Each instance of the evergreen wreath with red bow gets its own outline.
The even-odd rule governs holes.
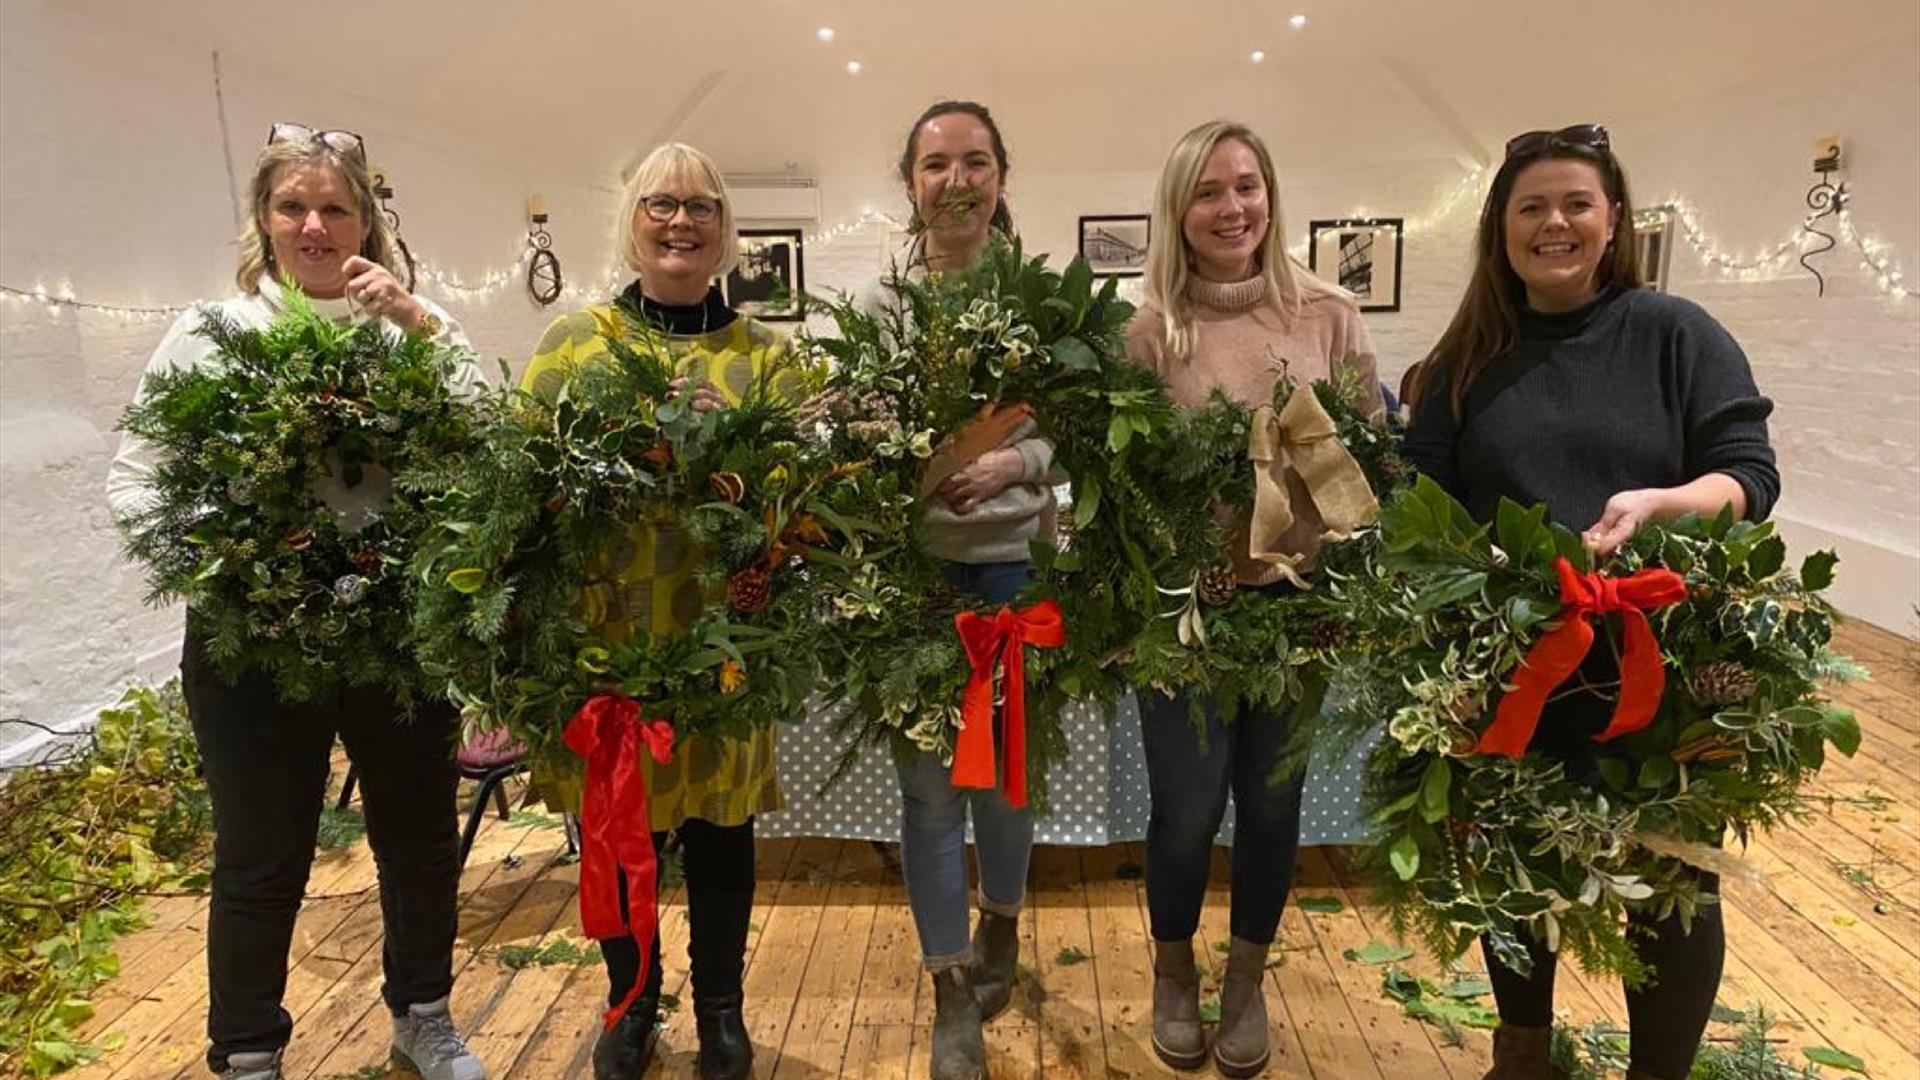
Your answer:
[[[1643,531],[1606,562],[1594,567],[1574,533],[1545,519],[1545,509],[1503,502],[1492,525],[1480,526],[1432,480],[1423,477],[1384,506],[1378,557],[1339,588],[1350,613],[1346,715],[1354,731],[1387,721],[1387,734],[1374,754],[1369,802],[1381,835],[1371,857],[1396,929],[1416,932],[1443,961],[1457,958],[1484,934],[1505,965],[1528,971],[1527,936],[1574,955],[1589,969],[1638,980],[1647,974],[1622,926],[1629,911],[1688,920],[1716,898],[1701,891],[1698,869],[1739,872],[1738,859],[1722,847],[1801,809],[1801,790],[1822,765],[1829,747],[1851,756],[1861,736],[1852,715],[1825,700],[1821,684],[1859,670],[1828,649],[1835,612],[1821,594],[1832,582],[1836,556],[1816,551],[1793,570],[1771,524],[1692,516]],[[1573,694],[1597,695],[1609,721],[1594,733],[1591,761],[1571,761],[1528,749],[1538,727],[1565,718],[1550,703]],[[1587,664],[1592,650],[1610,650],[1616,663]],[[1595,666],[1617,673],[1595,682]]]

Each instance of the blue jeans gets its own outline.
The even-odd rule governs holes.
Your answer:
[[[1244,706],[1232,722],[1223,721],[1212,699],[1199,699],[1201,726],[1195,723],[1193,696],[1185,692],[1172,697],[1146,690],[1138,695],[1151,801],[1146,847],[1146,887],[1151,935],[1159,942],[1188,941],[1197,930],[1208,879],[1212,848],[1231,791],[1237,815],[1232,849],[1230,930],[1235,938],[1264,946],[1273,942],[1290,886],[1298,847],[1305,762],[1283,762],[1291,733],[1319,712],[1327,687],[1317,679],[1309,679],[1301,699],[1278,713]],[[1283,764],[1295,766],[1283,775]]]
[[[958,789],[951,784],[949,767],[927,752],[915,752],[895,757],[903,799],[901,854],[904,878],[927,969],[937,970],[965,963],[971,958],[965,834],[968,809],[972,812],[979,872],[981,909],[1005,915],[1017,915],[1023,901],[1034,827],[1032,810],[1013,808],[999,790]],[[1029,562],[979,564],[945,563],[942,577],[959,592],[993,604],[1009,602],[1030,581]]]

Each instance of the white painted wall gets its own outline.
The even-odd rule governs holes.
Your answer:
[[[235,216],[209,49],[195,42],[126,35],[39,4],[8,4],[0,59],[0,283],[70,289],[81,298],[125,304],[170,304],[228,293]],[[0,486],[0,715],[59,725],[87,716],[132,676],[164,674],[177,652],[179,613],[144,609],[139,572],[122,564],[101,494],[116,419],[164,325],[0,301]],[[1733,282],[1707,269],[1683,246],[1673,258],[1674,291],[1705,303],[1747,348],[1762,387],[1780,403],[1774,426],[1787,488],[1778,513],[1794,540],[1839,546],[1846,561],[1837,593],[1845,609],[1912,634],[1920,587],[1920,300],[1890,302],[1848,256],[1829,256],[1829,297],[1815,299],[1811,280],[1794,266],[1760,282]],[[1684,194],[1723,246],[1750,250],[1776,241],[1799,220],[1812,138],[1837,131],[1852,137],[1856,219],[1920,274],[1920,211],[1911,200],[1920,142],[1908,116],[1920,93],[1920,47],[1901,39],[1838,70],[1773,73],[1747,87],[1640,117],[1608,117],[1643,204]],[[522,160],[403,112],[379,88],[346,88],[225,55],[222,86],[238,185],[271,120],[292,118],[359,131],[394,178],[407,238],[434,263],[471,276],[508,263],[517,253],[525,194],[541,190],[553,205],[555,245],[573,282],[599,278],[607,265],[615,166]],[[1314,151],[1267,132],[1279,149],[1287,226],[1297,242],[1311,219],[1368,212],[1409,218],[1401,313],[1368,316],[1389,382],[1430,346],[1452,309],[1464,279],[1477,196],[1448,201],[1463,174],[1457,163],[1422,159],[1390,167],[1316,167]],[[1155,179],[1150,172],[1022,172],[1017,141],[1012,204],[1030,250],[1070,254],[1080,213],[1145,212]],[[464,322],[483,355],[521,360],[551,316],[513,288],[480,300],[427,288]],[[852,219],[868,208],[904,215],[886,159],[822,173],[822,226]],[[853,287],[878,270],[882,240],[868,229],[808,252],[810,288]],[[0,726],[0,757],[20,731]],[[761,168],[765,161],[722,161],[727,168]],[[1017,109],[1004,87],[995,107]]]

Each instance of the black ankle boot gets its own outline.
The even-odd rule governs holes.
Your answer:
[[[973,942],[974,956],[969,968],[969,975],[975,995],[979,1002],[983,1023],[998,1017],[1010,1004],[1014,985],[1019,948],[1018,917],[981,910]]]
[[[637,998],[612,1029],[603,1029],[597,1038],[592,1053],[593,1080],[639,1080],[651,1061],[652,1037],[658,1020],[659,1000],[658,995],[643,995]]]
[[[711,999],[695,997],[694,1010],[699,1049],[697,1067],[701,1080],[744,1080],[751,1072],[753,1049],[743,1018],[743,999],[741,993],[736,992]]]

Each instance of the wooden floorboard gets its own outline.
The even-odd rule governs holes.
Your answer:
[[[1731,1006],[1763,1005],[1779,1017],[1783,1047],[1828,1044],[1864,1056],[1874,1077],[1920,1077],[1920,727],[1920,647],[1883,629],[1845,622],[1836,643],[1872,670],[1870,679],[1836,689],[1835,698],[1858,713],[1866,737],[1860,754],[1822,773],[1811,812],[1754,837],[1743,855],[1755,877],[1725,884],[1730,951],[1720,999]],[[763,841],[756,855],[760,881],[748,947],[747,1014],[759,1078],[925,1077],[933,1008],[894,850],[852,840]],[[1091,849],[1042,848],[1035,851],[1015,1003],[987,1032],[994,1077],[1118,1078],[1168,1075],[1149,1044],[1151,949],[1138,843]],[[454,1013],[497,1080],[585,1076],[607,989],[599,960],[510,966],[501,949],[562,941],[584,946],[576,908],[578,872],[558,830],[487,821],[463,876]],[[1487,1064],[1485,1032],[1446,1032],[1409,1019],[1381,993],[1382,969],[1345,960],[1344,951],[1392,936],[1345,853],[1308,849],[1300,860],[1294,897],[1336,898],[1341,910],[1307,912],[1289,903],[1266,979],[1275,1056],[1264,1076],[1308,1080],[1477,1080]],[[386,1060],[387,1020],[379,999],[381,920],[371,856],[363,843],[317,860],[290,959],[287,1007],[297,1023],[288,1076],[309,1080],[376,1076]],[[123,1035],[123,1047],[73,1075],[81,1080],[181,1080],[203,1073],[205,900],[181,896],[155,901],[149,926],[121,943],[122,975],[99,991],[89,1033]],[[660,902],[664,986],[669,998],[653,1077],[695,1076],[685,898],[670,886]],[[1217,997],[1229,935],[1227,856],[1219,851],[1196,943],[1206,999]],[[1560,970],[1558,1010],[1566,1023],[1625,1022],[1624,997],[1615,981],[1587,977],[1569,965]],[[1449,970],[1420,955],[1402,966],[1434,980],[1484,972],[1476,953]]]

